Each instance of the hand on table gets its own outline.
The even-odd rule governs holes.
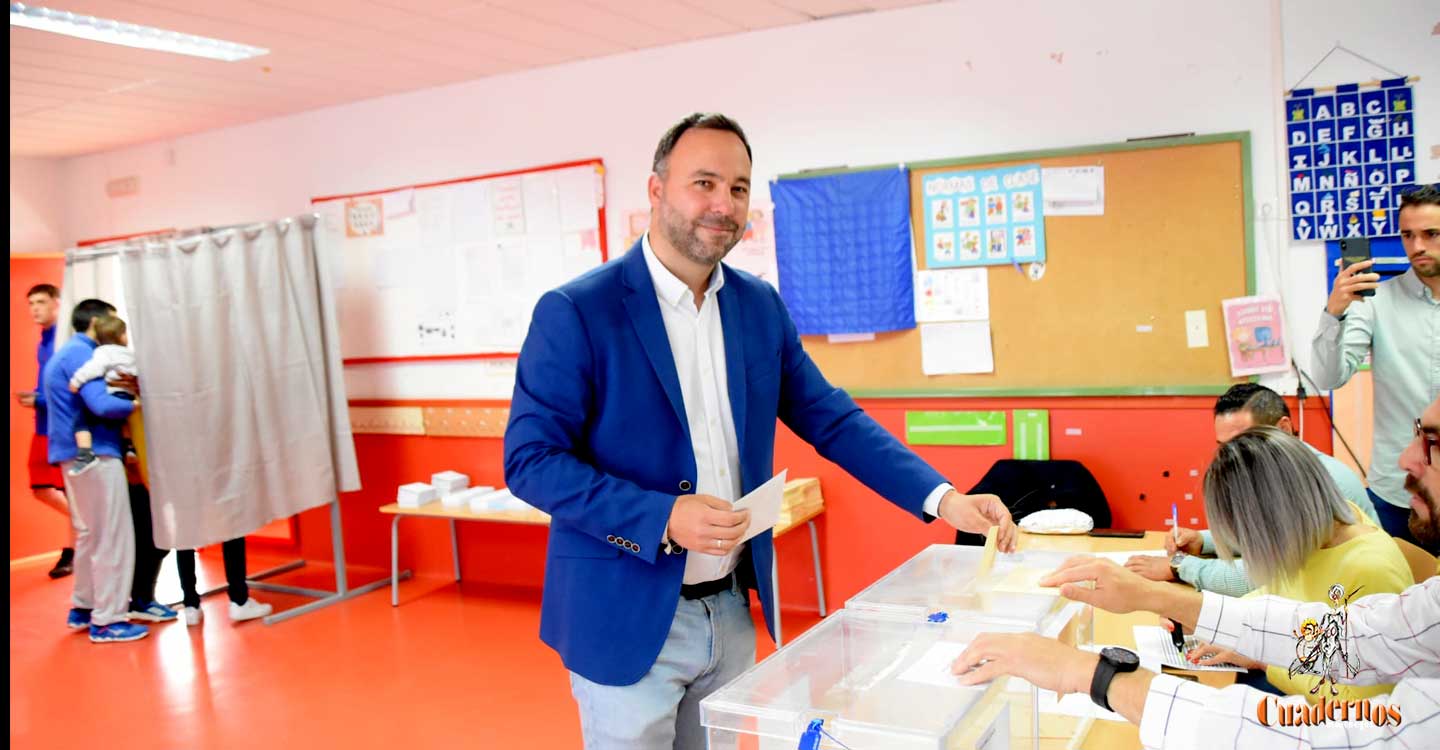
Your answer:
[[[1062,597],[1095,606],[1108,611],[1121,614],[1144,609],[1152,601],[1157,588],[1167,585],[1149,580],[1108,559],[1080,555],[1067,560],[1058,568],[1039,580],[1040,586],[1059,586]],[[1093,587],[1082,585],[1087,582],[1093,583]]]
[[[1136,555],[1129,558],[1124,565],[1125,568],[1145,578],[1155,581],[1174,581],[1175,577],[1172,572],[1168,558],[1156,556],[1144,556]]]
[[[1184,655],[1187,661],[1203,666],[1216,666],[1231,664],[1248,669],[1264,669],[1267,665],[1244,656],[1232,650],[1220,647],[1207,643],[1199,643]]]
[[[1098,662],[1098,654],[1084,651],[1034,633],[1014,634],[983,633],[976,637],[952,664],[951,668],[963,685],[974,685],[1004,676],[1020,677],[1040,688],[1054,691],[1062,695],[1076,692],[1087,693]]]

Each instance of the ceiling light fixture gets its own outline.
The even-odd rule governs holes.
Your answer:
[[[268,54],[268,49],[216,39],[30,5],[10,3],[10,25],[65,35],[100,42],[226,61],[238,61]]]

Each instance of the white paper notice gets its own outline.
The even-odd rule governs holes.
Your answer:
[[[841,334],[828,334],[827,339],[828,343],[836,344],[857,343],[866,342],[875,340],[875,333],[843,333]]]
[[[922,370],[925,375],[976,373],[989,373],[994,371],[994,364],[989,320],[978,321],[924,324],[920,325],[922,350]]]
[[[1060,216],[1104,215],[1104,168],[1100,166],[1073,167],[1044,168],[1042,172],[1044,199],[1044,213],[1045,217]]]
[[[522,180],[523,190],[523,199],[527,234],[531,236],[541,235],[558,234],[561,228],[559,187],[553,173],[543,172],[525,175]]]
[[[453,208],[453,192],[448,186],[419,190],[414,197],[418,216],[421,246],[425,248],[436,248],[448,246],[453,242],[452,212]]]
[[[1206,310],[1187,310],[1185,314],[1187,338],[1187,344],[1189,348],[1204,348],[1209,346]]]
[[[937,270],[921,270],[916,272],[914,285],[916,321],[920,323],[984,320],[989,319],[988,286],[988,270],[983,267]]]
[[[600,178],[592,165],[564,170],[554,174],[558,188],[560,219],[561,229],[566,232],[576,232],[598,228],[598,209],[600,202]]]
[[[525,195],[520,180],[516,178],[508,178],[494,182],[489,187],[489,191],[493,213],[493,230],[497,235],[506,236],[523,234],[526,230],[526,216]]]
[[[493,213],[488,190],[484,182],[473,181],[456,185],[452,190],[453,198],[451,211],[452,215],[453,235],[457,242],[466,242],[488,239],[493,234],[492,221]]]
[[[746,541],[767,530],[773,529],[778,522],[783,500],[787,471],[783,469],[780,473],[734,503],[735,510],[747,509],[751,511],[750,522],[742,541]]]

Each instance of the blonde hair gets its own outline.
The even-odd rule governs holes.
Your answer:
[[[1203,485],[1205,506],[1219,555],[1228,561],[1238,554],[1244,559],[1249,579],[1259,587],[1288,579],[1300,571],[1308,557],[1332,538],[1335,523],[1354,524],[1356,517],[1319,460],[1303,442],[1276,427],[1262,426],[1250,428],[1219,448],[1205,476]]]
[[[104,344],[117,345],[121,343],[121,338],[125,336],[127,329],[126,323],[117,316],[107,315],[96,319],[94,323],[97,343]]]

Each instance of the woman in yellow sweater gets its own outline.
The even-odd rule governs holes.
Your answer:
[[[1379,593],[1398,593],[1414,583],[1410,568],[1393,539],[1342,497],[1319,461],[1298,439],[1274,427],[1255,427],[1219,447],[1204,480],[1205,507],[1218,552],[1222,558],[1244,557],[1250,579],[1259,587],[1251,596],[1271,594],[1301,601],[1331,602],[1331,587],[1343,587],[1342,599]],[[1292,676],[1287,668],[1269,667],[1266,675],[1270,683],[1287,694],[1306,695],[1312,703],[1324,696],[1331,699],[1357,699],[1390,692],[1390,685],[1364,687],[1320,685],[1321,676],[1299,673]],[[1264,667],[1231,654],[1216,654],[1214,649],[1202,649],[1209,657],[1205,661],[1231,660],[1244,667]],[[1331,668],[1345,668],[1337,661]]]

